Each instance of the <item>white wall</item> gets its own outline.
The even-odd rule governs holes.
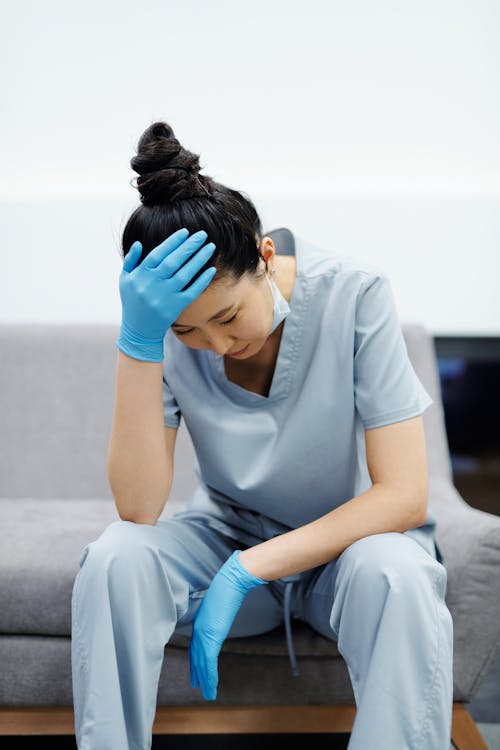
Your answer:
[[[0,105],[1,138],[0,201],[0,322],[119,322],[119,235],[129,214],[139,203],[129,163],[141,132],[155,119],[167,119],[184,146],[199,154],[204,173],[250,194],[260,212],[266,230],[283,225],[342,254],[360,255],[388,270],[402,320],[420,320],[435,334],[500,335],[500,139],[500,3],[492,0],[446,0],[321,2],[258,0],[245,4],[221,0],[170,2],[37,2],[30,0],[4,8],[0,42],[2,98]]]

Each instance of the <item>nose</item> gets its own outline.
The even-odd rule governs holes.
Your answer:
[[[217,355],[224,355],[228,352],[234,350],[235,346],[234,342],[228,340],[224,336],[218,337],[210,336],[211,348],[215,351]],[[238,348],[243,348],[242,346]]]

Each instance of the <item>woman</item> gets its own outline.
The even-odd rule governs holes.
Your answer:
[[[290,631],[290,616],[302,619],[327,638],[335,639],[349,670],[357,706],[349,750],[420,748],[440,750],[449,746],[453,695],[453,624],[445,599],[447,575],[434,539],[435,521],[427,508],[427,481],[422,413],[432,402],[409,361],[388,279],[380,269],[357,258],[338,256],[288,233],[294,255],[278,255],[272,238],[264,236],[258,214],[249,198],[200,174],[198,157],[181,147],[167,123],[157,122],[145,130],[131,164],[137,172],[142,204],[130,217],[123,232],[124,263],[120,279],[122,322],[119,335],[116,398],[107,470],[120,517],[83,550],[72,596],[72,657],[76,736],[78,748],[151,748],[158,683],[166,645],[174,631],[192,634],[189,649],[191,683],[208,700],[216,700],[218,655],[225,638],[260,634],[285,623],[293,674],[298,676]],[[195,448],[198,486],[183,512],[158,522],[171,487],[175,438],[182,414]]]

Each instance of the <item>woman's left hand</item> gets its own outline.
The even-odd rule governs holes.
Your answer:
[[[191,687],[201,686],[203,696],[207,700],[215,700],[217,695],[218,675],[218,655],[241,605],[250,590],[269,582],[255,576],[245,569],[239,559],[239,550],[235,550],[214,577],[193,621],[191,642],[189,648]]]

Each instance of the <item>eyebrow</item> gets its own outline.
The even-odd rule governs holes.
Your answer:
[[[223,316],[228,312],[233,309],[234,305],[234,302],[233,304],[221,310],[209,319],[209,322],[215,319],[219,318]],[[183,324],[173,323],[171,326],[172,328],[177,327],[189,328],[193,328],[196,326],[190,326]]]

